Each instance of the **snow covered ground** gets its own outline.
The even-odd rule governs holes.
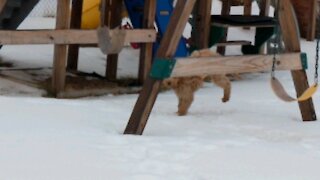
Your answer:
[[[0,78],[0,133],[0,180],[55,180],[59,179],[74,180],[102,179],[145,180],[232,180],[236,179],[247,180],[299,180],[303,179],[318,180],[320,176],[320,122],[302,122],[297,104],[283,103],[274,96],[269,85],[269,74],[258,73],[244,76],[244,80],[232,82],[232,100],[226,104],[221,104],[222,90],[211,84],[207,84],[197,94],[188,116],[179,118],[175,113],[177,101],[173,92],[169,91],[160,94],[143,136],[131,136],[122,134],[138,95],[131,95],[92,97],[70,100],[60,100],[41,97],[42,91]],[[0,52],[3,60],[14,63],[15,67],[52,67],[52,46],[5,46]],[[80,70],[93,71],[103,73],[104,56],[96,49],[82,49],[81,53]],[[137,60],[137,51],[126,50],[121,54],[120,75],[129,75],[136,74]],[[315,43],[302,40],[302,50],[308,53],[310,66],[308,73],[312,83],[315,48]],[[29,18],[21,28],[31,28],[41,26],[52,27],[53,19]],[[277,75],[292,94],[295,92],[289,72],[278,72]],[[320,92],[313,97],[317,113],[320,117]],[[233,30],[233,38],[249,36],[244,30]],[[229,53],[236,53],[237,49],[229,49]]]

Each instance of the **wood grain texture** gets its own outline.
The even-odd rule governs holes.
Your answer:
[[[122,19],[121,15],[122,11],[122,5],[123,1],[121,0],[107,0],[107,5],[104,11],[105,13],[105,20],[104,24],[108,26],[111,29],[121,26]],[[106,79],[111,81],[115,81],[117,78],[118,59],[119,55],[117,54],[109,54],[107,55],[106,64]]]
[[[56,30],[36,30],[0,31],[0,44],[14,45],[31,44],[56,44],[60,45],[71,44],[98,44],[98,39],[96,30],[81,30],[59,29]],[[136,42],[154,42],[156,39],[156,30],[126,30],[125,43]],[[110,30],[112,36],[114,30]]]
[[[68,46],[66,45],[55,45],[54,50],[53,74],[52,77],[52,90],[53,94],[57,95],[58,93],[63,91],[65,86],[66,65],[67,59],[67,50]],[[56,25],[56,29],[68,29],[70,24],[70,4],[71,0],[58,0],[57,3],[57,10]],[[37,36],[33,36],[34,38]]]
[[[174,69],[172,73],[171,77],[181,77],[203,75],[225,74],[244,73],[250,73],[257,72],[270,71],[272,67],[273,55],[250,55],[248,56],[227,56],[215,57],[207,58],[209,57],[199,58],[178,58]],[[299,70],[303,69],[300,57],[300,53],[293,53],[291,54],[283,54],[278,57],[277,64],[277,70]]]

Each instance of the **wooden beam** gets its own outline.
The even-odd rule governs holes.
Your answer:
[[[250,45],[252,44],[251,41],[241,40],[234,40],[236,41],[231,41],[221,42],[214,44],[217,46],[225,46],[240,45]]]
[[[178,44],[193,8],[196,0],[179,0],[176,5],[166,31],[161,42],[159,49],[157,53],[157,57],[162,57],[167,58],[173,57],[176,51]],[[129,134],[142,135],[148,120],[150,114],[157,97],[162,81],[152,79],[148,77],[145,83],[137,101],[128,123],[124,133]]]
[[[140,58],[139,71],[138,77],[140,85],[141,84],[143,84],[146,78],[151,67],[153,55],[153,43],[143,43],[145,44],[141,44]],[[154,29],[154,25],[156,12],[156,8],[157,0],[145,0],[144,11],[143,29]]]
[[[54,50],[53,74],[52,77],[52,91],[55,95],[64,90],[65,86],[66,67],[67,57],[67,50],[68,46],[66,45],[55,45]],[[70,20],[70,4],[71,0],[58,0],[57,3],[57,10],[56,25],[56,29],[68,29],[70,24],[69,22]],[[32,37],[35,38],[35,36]]]
[[[83,4],[83,0],[72,0],[72,6],[71,17],[70,28],[75,29],[81,29],[82,13]],[[79,48],[79,44],[69,45],[68,57],[67,66],[67,70],[76,71],[78,67],[79,52],[80,46]]]
[[[14,45],[31,44],[55,44],[59,45],[74,44],[98,44],[98,38],[96,30],[71,30],[65,29],[57,30],[28,30],[6,31],[0,31],[0,44]],[[156,30],[126,30],[125,43],[136,42],[154,42],[156,39]],[[112,36],[114,30],[110,30]]]
[[[251,55],[247,56],[228,56],[214,57],[192,58],[178,58],[174,69],[172,73],[171,77],[181,77],[201,75],[227,74],[242,73],[250,73],[257,72],[270,71],[272,66],[273,59],[273,55]],[[301,62],[300,53],[292,53],[290,54],[281,54],[277,59],[277,70],[300,70],[304,68]]]
[[[280,3],[279,19],[282,31],[283,38],[287,52],[301,52],[300,45],[299,30],[297,20],[291,3],[290,0],[281,0]],[[297,97],[301,96],[304,91],[309,88],[308,78],[305,70],[295,70],[291,72],[297,93]],[[317,119],[312,98],[311,97],[308,101],[299,102],[299,106],[301,113],[303,121],[313,121]]]
[[[212,25],[213,25],[226,28],[231,27],[257,27],[261,28],[266,27],[274,27],[275,25],[268,22],[268,24],[253,24],[251,25],[249,24],[245,26],[242,24],[230,24],[215,22],[213,22]]]

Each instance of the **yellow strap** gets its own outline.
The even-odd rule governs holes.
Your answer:
[[[317,84],[310,86],[300,97],[296,98],[291,97],[285,90],[284,88],[278,79],[274,77],[275,78],[271,78],[271,86],[274,92],[277,96],[280,99],[286,102],[288,102],[299,101],[299,102],[307,100],[312,97],[315,92],[316,92],[318,87]]]

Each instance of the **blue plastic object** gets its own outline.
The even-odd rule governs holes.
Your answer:
[[[157,41],[154,46],[154,51],[155,53],[160,44],[160,41],[164,34],[167,28],[170,18],[172,14],[173,10],[172,0],[158,0],[157,2],[156,17],[155,19],[159,35],[159,37]],[[143,22],[144,0],[124,0],[131,22],[134,28],[140,29],[142,26]],[[185,57],[189,54],[187,49],[185,40],[182,37],[179,43],[177,50],[175,54],[175,57]]]

